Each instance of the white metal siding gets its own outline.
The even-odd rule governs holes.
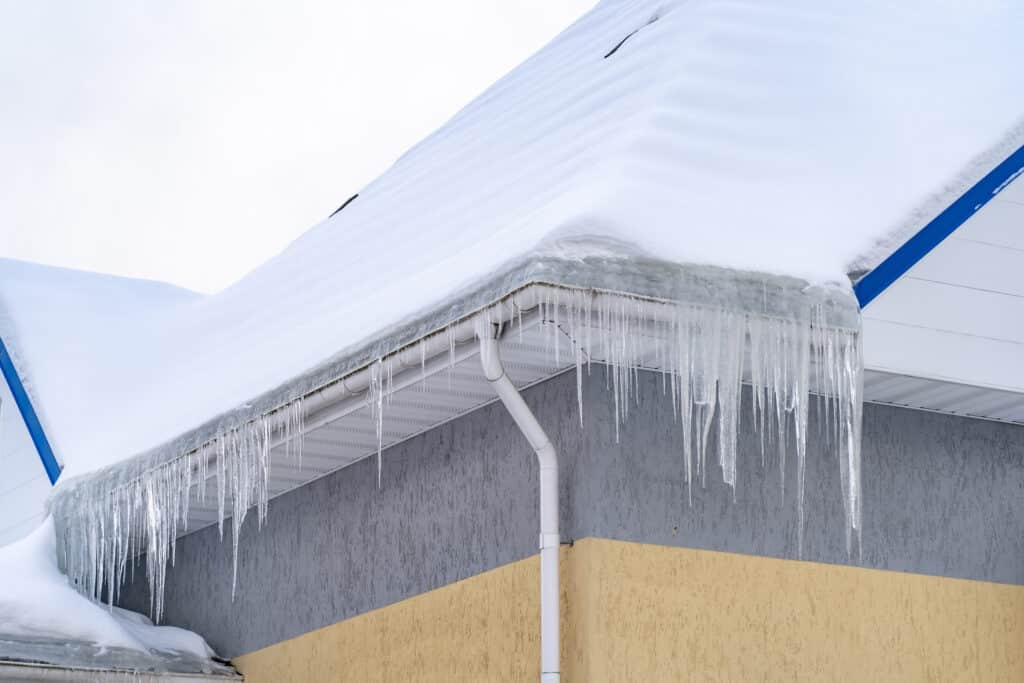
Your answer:
[[[981,416],[1024,422],[1024,179],[1020,177],[864,309],[866,367],[886,374],[936,380],[940,382],[927,391],[921,383],[908,383],[905,388],[919,390],[901,398],[901,404],[948,412],[965,412],[948,404],[953,385],[968,385],[1010,393],[997,400],[1000,415],[981,412]],[[868,400],[892,402],[869,383],[864,391]],[[985,399],[974,402],[983,408]]]
[[[44,504],[51,487],[30,437],[4,378],[0,374],[0,400],[2,404],[2,417],[0,421],[0,545],[4,545],[22,537],[35,528],[44,516]]]

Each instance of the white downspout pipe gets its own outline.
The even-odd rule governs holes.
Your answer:
[[[478,327],[481,349],[481,360],[485,376],[521,431],[537,454],[540,468],[539,477],[540,499],[541,625],[541,683],[553,683],[560,680],[559,546],[559,494],[557,453],[543,429],[505,372],[500,358],[497,324]]]

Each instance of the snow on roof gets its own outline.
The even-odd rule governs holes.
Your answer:
[[[75,462],[79,444],[87,442],[95,427],[110,429],[112,424],[97,422],[105,406],[117,406],[125,386],[115,384],[133,372],[142,383],[148,375],[160,371],[149,362],[151,343],[145,336],[160,328],[153,321],[181,305],[198,300],[200,295],[163,283],[51,267],[0,258],[0,335],[11,355],[17,371],[57,455]]]
[[[191,672],[229,674],[232,670],[213,660],[214,653],[199,635],[183,629],[167,626],[155,626],[144,615],[117,608],[109,609],[84,597],[69,584],[68,578],[58,570],[53,522],[48,519],[26,538],[0,549],[0,661],[36,662],[53,665],[109,669]]]
[[[407,153],[345,208],[309,231],[276,257],[217,296],[197,297],[168,289],[0,263],[0,291],[36,394],[68,478],[154,449],[340,358],[362,362],[381,349],[389,334],[430,311],[445,313],[463,296],[491,282],[493,294],[522,283],[508,279],[514,265],[546,260],[552,278],[591,257],[641,264],[643,259],[680,264],[706,264],[848,286],[847,271],[872,264],[1024,140],[1024,90],[1013,87],[1024,59],[1024,5],[949,2],[753,2],[638,0],[602,3]],[[630,290],[610,275],[599,284],[610,289]]]

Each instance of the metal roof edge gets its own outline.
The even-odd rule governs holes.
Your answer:
[[[889,256],[855,283],[854,291],[862,310],[905,273],[960,227],[994,197],[1024,172],[1024,145],[1014,152],[963,194]]]

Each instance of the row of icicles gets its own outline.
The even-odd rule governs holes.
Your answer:
[[[683,430],[681,449],[691,503],[693,481],[705,483],[709,466],[709,435],[716,429],[716,460],[725,482],[735,488],[742,385],[749,382],[753,397],[753,423],[761,436],[761,464],[767,447],[776,447],[783,481],[789,451],[795,456],[797,472],[798,543],[802,552],[809,402],[816,395],[828,443],[837,456],[846,522],[847,549],[860,545],[861,515],[860,485],[861,351],[858,331],[827,326],[822,309],[808,310],[805,318],[792,320],[713,308],[546,287],[538,311],[548,350],[558,366],[575,364],[581,426],[583,413],[582,377],[596,362],[604,367],[618,425],[635,408],[640,370],[660,371],[666,400],[670,400]],[[232,597],[236,588],[239,531],[249,508],[255,506],[260,527],[267,513],[270,470],[274,457],[301,458],[304,412],[300,398],[242,426],[225,432],[192,452],[114,484],[85,482],[55,500],[53,512],[63,520],[64,565],[70,579],[81,591],[97,600],[117,601],[119,586],[134,578],[135,558],[144,553],[153,620],[161,619],[167,566],[174,563],[175,538],[186,525],[192,495],[207,501],[209,479],[214,479],[221,538],[226,514],[232,518]],[[372,364],[366,400],[377,424],[379,478],[385,414],[394,374],[392,355]],[[497,308],[478,313],[489,323]],[[451,364],[455,363],[455,342],[451,336]],[[425,341],[419,342],[425,367]],[[502,323],[516,328],[515,320]]]

